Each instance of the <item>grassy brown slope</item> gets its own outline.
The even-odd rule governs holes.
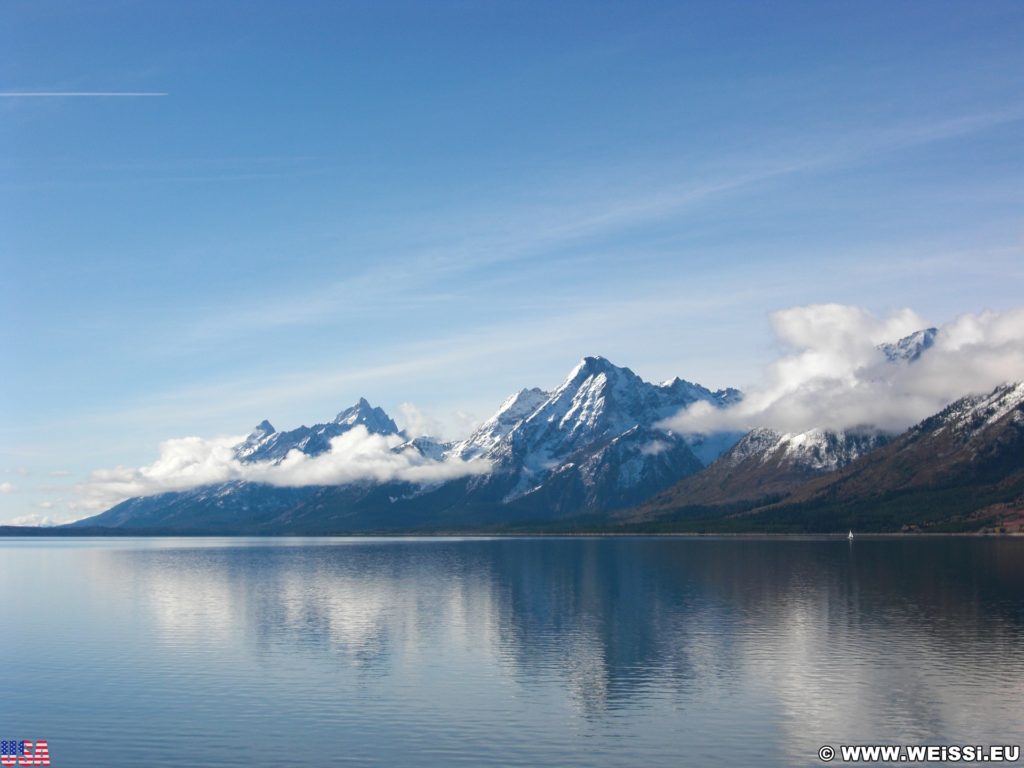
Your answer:
[[[633,520],[654,520],[682,510],[725,510],[746,508],[780,499],[817,475],[806,467],[776,461],[762,462],[760,456],[750,456],[734,464],[728,455],[698,473],[684,479],[671,488],[653,498],[628,515]]]

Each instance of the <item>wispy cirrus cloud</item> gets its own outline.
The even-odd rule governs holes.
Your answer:
[[[0,97],[6,98],[77,98],[81,97],[104,98],[112,98],[163,97],[170,95],[166,92],[116,91],[2,91]]]
[[[474,210],[461,210],[454,221],[432,212],[437,219],[420,222],[429,243],[388,244],[387,252],[365,260],[370,266],[337,280],[300,286],[292,292],[271,294],[231,305],[221,302],[199,311],[174,333],[187,349],[246,336],[257,336],[270,330],[340,322],[383,303],[410,308],[463,298],[452,294],[461,280],[471,280],[474,294],[501,280],[517,279],[523,284],[561,263],[593,268],[600,255],[592,251],[574,256],[572,249],[596,240],[689,214],[707,205],[804,175],[830,172],[868,164],[885,155],[968,136],[1024,120],[1024,109],[1004,109],[940,117],[927,121],[907,121],[880,128],[852,129],[843,134],[811,137],[792,149],[762,146],[734,150],[718,168],[705,168],[693,163],[661,167],[624,167],[581,172],[569,181],[536,178],[537,196],[516,206],[503,201],[498,211],[484,205]],[[495,267],[515,263],[517,278],[495,276]],[[617,250],[611,258],[622,260]]]

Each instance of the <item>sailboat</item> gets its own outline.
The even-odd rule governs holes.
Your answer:
[[[850,530],[847,538],[852,541],[854,539],[854,535],[852,532],[852,530]]]

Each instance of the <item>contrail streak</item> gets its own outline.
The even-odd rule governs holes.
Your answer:
[[[161,97],[169,95],[165,92],[0,92],[0,97],[14,98],[61,97]]]

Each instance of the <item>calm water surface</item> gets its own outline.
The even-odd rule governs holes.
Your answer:
[[[1024,743],[1024,540],[961,539],[792,540],[628,538],[624,539],[315,540],[161,539],[133,540],[0,540],[0,589],[6,618],[0,639],[5,688],[0,704],[1,738],[46,738],[55,768],[93,767],[332,765],[430,766],[545,765],[567,766],[818,765],[816,750],[825,743]]]

